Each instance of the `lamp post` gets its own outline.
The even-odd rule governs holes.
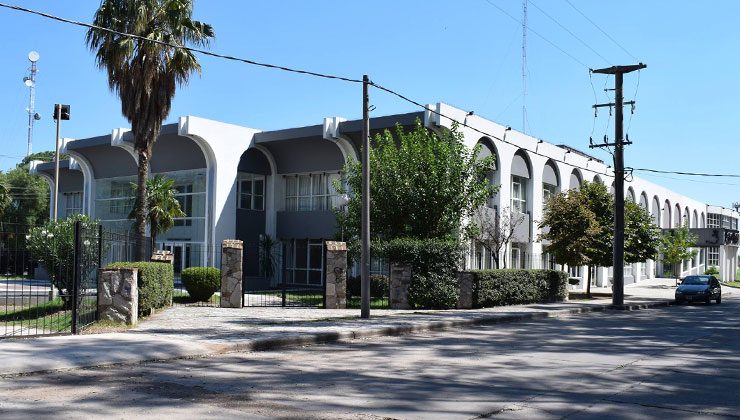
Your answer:
[[[59,170],[60,148],[60,120],[69,120],[70,116],[70,105],[55,104],[54,109],[54,118],[56,122],[56,131],[55,164],[54,187],[53,214],[53,219],[55,222],[58,218],[58,202],[59,180]]]

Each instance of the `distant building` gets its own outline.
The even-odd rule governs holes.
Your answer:
[[[158,247],[173,250],[176,258],[176,272],[187,266],[218,264],[218,246],[223,239],[242,239],[247,250],[246,275],[259,276],[256,250],[260,235],[268,234],[283,242],[280,275],[272,280],[300,284],[320,284],[323,280],[323,239],[334,239],[337,229],[333,211],[338,205],[338,197],[332,185],[349,159],[359,160],[362,122],[333,117],[313,126],[264,131],[185,115],[177,124],[165,125],[154,147],[150,172],[174,179],[178,199],[187,216],[177,219],[173,228],[158,237]],[[490,180],[502,187],[488,205],[495,213],[510,209],[524,218],[502,258],[507,267],[526,268],[557,267],[537,239],[545,199],[552,194],[579,186],[585,181],[614,183],[610,168],[600,160],[572,148],[545,142],[442,103],[429,106],[438,113],[426,111],[371,118],[371,133],[399,125],[410,128],[417,118],[432,130],[452,127],[449,117],[466,123],[460,128],[469,148],[481,143],[483,154],[495,156],[496,166]],[[107,226],[130,230],[132,222],[127,218],[133,203],[131,183],[136,183],[136,159],[130,130],[114,129],[111,135],[64,141],[63,151],[72,158],[61,163],[60,178],[59,217],[82,212],[100,220]],[[685,222],[700,236],[697,257],[682,264],[681,274],[701,273],[709,266],[718,266],[723,280],[735,279],[738,251],[738,212],[709,205],[634,176],[625,186],[625,196],[649,210],[659,228],[673,228]],[[635,282],[670,272],[659,260],[625,265],[625,283]],[[465,263],[468,267],[489,268],[494,266],[490,251],[473,242]],[[53,164],[36,162],[31,169],[53,182]],[[598,268],[593,277],[597,285],[609,285],[612,268]],[[572,277],[585,278],[586,267],[565,267]],[[497,137],[484,136],[477,129]]]

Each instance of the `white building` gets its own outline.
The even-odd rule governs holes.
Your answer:
[[[166,125],[154,147],[151,174],[163,174],[174,179],[180,202],[186,214],[172,229],[159,237],[159,246],[175,251],[177,271],[187,266],[218,263],[217,245],[224,239],[243,239],[247,248],[256,246],[260,234],[268,234],[284,242],[281,275],[298,285],[322,283],[323,257],[322,240],[334,238],[337,228],[332,210],[338,203],[331,181],[341,176],[342,167],[350,158],[359,160],[362,121],[332,117],[312,126],[264,131],[185,115],[177,124]],[[553,265],[536,238],[546,196],[580,186],[583,181],[613,182],[613,172],[602,161],[572,149],[545,142],[442,103],[428,106],[433,110],[371,118],[371,134],[398,124],[410,128],[418,118],[432,131],[452,127],[452,118],[464,124],[460,127],[469,148],[482,143],[484,153],[496,155],[496,169],[492,175],[493,182],[502,186],[489,205],[497,211],[508,208],[521,212],[525,220],[502,256],[508,267],[541,268]],[[130,130],[116,129],[109,135],[64,142],[64,152],[72,158],[61,165],[59,217],[80,211],[100,220],[107,226],[130,229],[131,183],[136,179],[136,160]],[[697,257],[682,264],[682,275],[701,272],[711,264],[720,267],[722,280],[736,278],[738,212],[706,204],[636,177],[625,185],[626,196],[649,210],[661,228],[672,228],[685,221],[701,235]],[[634,282],[664,273],[661,262],[648,261],[625,266],[625,283]],[[467,267],[492,267],[490,252],[474,245],[466,261]],[[53,164],[36,162],[31,169],[53,182]],[[610,269],[597,269],[595,280],[601,286],[609,283]],[[245,264],[247,275],[258,276],[256,253]],[[585,267],[568,267],[572,277],[585,277]]]

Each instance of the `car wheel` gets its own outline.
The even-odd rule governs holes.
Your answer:
[[[717,297],[716,302],[717,304],[721,304],[721,295]]]

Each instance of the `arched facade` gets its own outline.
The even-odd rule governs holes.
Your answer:
[[[659,227],[661,227],[661,208],[660,199],[656,196],[654,196],[652,202],[651,214],[653,217],[654,224]]]
[[[558,172],[557,167],[554,161],[548,160],[544,166],[543,169],[542,181],[543,185],[542,187],[543,191],[543,203],[547,201],[550,197],[558,193],[561,189],[560,185],[560,181]]]
[[[627,200],[631,200],[632,202],[636,202],[636,198],[634,189],[630,186],[631,187],[628,187],[625,199]]]
[[[648,197],[646,193],[646,192],[643,191],[640,196],[640,198],[639,205],[644,209],[648,210]]]
[[[478,156],[481,159],[492,156],[494,160],[494,169],[486,175],[487,179],[494,185],[499,185],[501,184],[499,167],[500,161],[495,144],[489,137],[481,137],[478,142],[480,149]],[[488,206],[492,208],[499,207],[499,196],[497,194],[489,199]]]
[[[531,164],[525,151],[520,149],[515,153],[511,163],[511,198],[510,207],[512,212],[523,213],[531,212],[532,206],[532,191],[533,187],[531,182],[532,174]]]
[[[583,182],[583,177],[580,171],[576,168],[577,169],[573,169],[570,175],[569,182],[569,189],[580,189],[581,186]]]
[[[666,228],[670,228],[673,226],[672,223],[672,209],[670,201],[666,199],[663,206],[662,211],[662,220],[663,222],[661,227]]]

